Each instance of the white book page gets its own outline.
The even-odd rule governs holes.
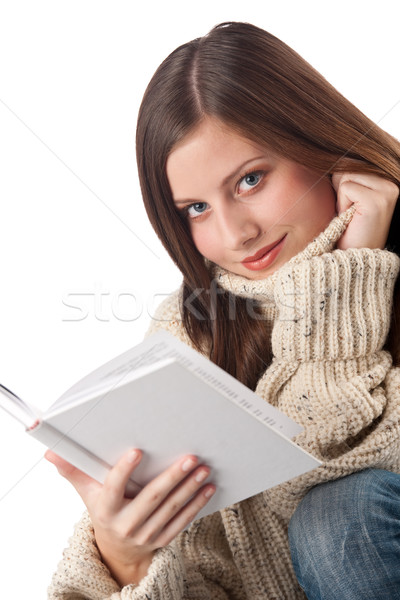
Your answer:
[[[140,344],[111,360],[90,373],[67,390],[46,412],[49,414],[88,398],[96,394],[112,389],[144,374],[153,372],[155,368],[170,358],[170,349],[164,338],[165,332],[169,342],[172,337],[164,331],[146,339]]]
[[[261,419],[257,418],[228,397],[198,378],[193,385],[193,374],[176,360],[164,365],[156,374],[141,377],[82,403],[77,403],[67,411],[59,411],[47,417],[44,422],[60,433],[60,445],[67,437],[104,464],[113,465],[128,448],[137,447],[143,449],[143,458],[133,477],[138,486],[143,486],[183,454],[193,453],[212,468],[212,480],[217,484],[217,492],[205,510],[211,512],[253,495],[316,467],[320,463]],[[86,465],[83,456],[79,467],[96,477],[91,464]],[[54,437],[53,451],[57,452],[57,443]]]
[[[1,384],[0,385],[0,407],[2,408],[16,419],[27,428],[32,427],[37,420],[40,419],[40,413],[35,408],[24,401],[10,390]]]
[[[66,410],[71,406],[102,394],[107,394],[131,381],[153,374],[154,380],[154,385],[158,385],[156,371],[173,360],[177,362],[193,375],[192,387],[199,378],[213,389],[244,409],[258,419],[276,429],[285,436],[292,438],[303,429],[298,424],[260,397],[230,375],[203,356],[165,331],[161,331],[146,339],[140,344],[117,357],[97,369],[85,377],[72,387],[55,402],[45,414],[49,416]]]

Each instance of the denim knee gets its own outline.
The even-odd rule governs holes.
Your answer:
[[[299,505],[292,518],[289,527],[289,540],[294,568],[300,584],[310,600],[322,598],[326,600],[339,598],[343,600],[359,598],[374,600],[388,598],[392,600],[400,599],[400,475],[377,469],[368,469],[337,480],[321,484],[310,490]]]

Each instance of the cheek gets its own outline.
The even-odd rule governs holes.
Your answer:
[[[325,178],[321,185],[317,187],[314,201],[315,210],[321,221],[326,223],[332,219],[337,213],[336,210],[336,200],[337,202],[336,194],[329,179]]]
[[[207,233],[207,228],[200,227],[196,226],[191,226],[191,233],[194,244],[199,252],[205,257],[213,261],[214,261],[218,255],[218,250],[217,246],[215,242],[215,236],[210,235],[210,233]]]
[[[291,220],[301,222],[309,223],[310,227],[315,227],[317,231],[323,229],[336,214],[336,195],[329,179],[325,178],[315,186],[315,179],[308,181],[306,180],[300,190],[292,196],[293,202],[290,212]]]

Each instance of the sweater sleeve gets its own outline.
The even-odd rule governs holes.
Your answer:
[[[294,263],[282,268],[276,281],[274,293],[278,313],[273,332],[272,342],[274,356],[287,362],[295,361],[300,362],[319,360],[336,360],[357,359],[381,351],[389,330],[394,286],[398,273],[400,260],[397,255],[383,250],[349,249],[344,251],[338,250],[305,260],[298,264]]]
[[[194,522],[189,529],[182,533],[169,546],[157,550],[147,574],[137,586],[133,584],[120,588],[103,563],[97,547],[89,516],[85,513],[77,525],[55,573],[48,591],[48,600],[140,600],[207,600],[242,600],[242,585],[225,537],[221,516],[219,512]]]
[[[307,431],[297,439],[314,443],[312,450],[321,458],[332,457],[338,445],[353,438],[381,416],[387,405],[384,382],[391,367],[391,357],[383,348],[390,325],[393,290],[399,266],[399,257],[387,251],[363,249],[350,249],[345,251],[338,250],[283,269],[276,283],[275,290],[278,313],[272,336],[272,346],[276,364],[294,371],[278,394],[279,406],[303,425]]]
[[[305,449],[322,461],[322,466],[309,473],[281,486],[278,494],[270,490],[267,494],[271,502],[275,499],[280,510],[287,500],[287,515],[308,488],[318,483],[371,467],[398,471],[400,451],[400,369],[393,368],[391,355],[383,349],[390,325],[393,291],[399,267],[399,257],[387,251],[364,249],[338,250],[284,267],[279,274],[274,289],[277,313],[272,335],[273,361],[256,390],[305,428],[294,440]]]
[[[86,512],[77,525],[55,573],[48,591],[48,600],[133,600],[210,600],[243,600],[242,584],[231,555],[220,513],[215,513],[195,522],[169,545],[156,552],[147,574],[138,585],[128,585],[121,589],[104,564],[97,547],[93,530],[89,516]],[[163,301],[153,318],[149,332],[152,333],[161,328],[166,329],[184,341],[188,341],[180,326],[179,309],[179,292],[176,292]]]

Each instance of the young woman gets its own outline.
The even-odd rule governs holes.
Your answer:
[[[206,482],[211,468],[192,455],[185,456],[147,485],[133,500],[124,498],[125,484],[143,455],[137,448],[126,452],[101,486],[49,451],[47,456],[80,493],[89,511],[78,525],[50,587],[49,598],[114,599],[303,599],[400,599],[400,474],[400,385],[398,324],[399,294],[394,289],[399,266],[399,220],[400,144],[362,115],[291,49],[268,33],[245,23],[227,23],[174,51],[157,70],[146,91],[138,118],[137,157],[144,201],[153,226],[184,276],[181,289],[164,302],[150,330],[162,327],[188,342],[305,427],[295,441],[323,461],[321,468],[194,523],[182,533],[215,491],[215,484]],[[251,447],[242,449],[251,459]]]

